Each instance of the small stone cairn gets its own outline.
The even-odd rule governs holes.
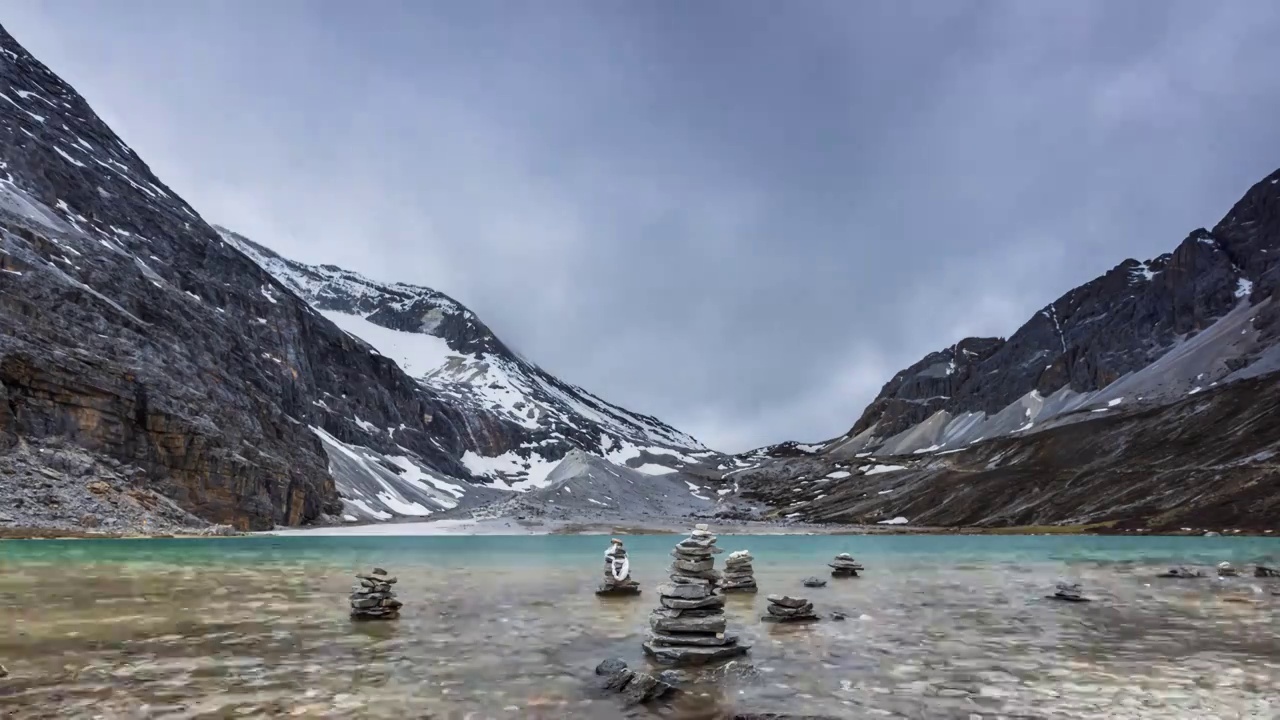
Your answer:
[[[750,646],[739,644],[737,636],[727,633],[723,607],[726,596],[715,587],[720,575],[714,568],[714,554],[721,551],[715,547],[716,538],[705,524],[698,524],[689,536],[676,545],[671,554],[674,558],[671,567],[670,582],[659,586],[660,606],[651,613],[649,640],[643,644],[643,651],[657,663],[684,666],[701,665],[746,654]]]
[[[359,584],[353,587],[353,592],[350,597],[351,603],[351,618],[358,620],[389,620],[398,618],[400,608],[404,604],[397,600],[392,587],[397,581],[397,577],[389,576],[385,569],[375,567],[370,574],[356,574]]]
[[[858,577],[860,571],[864,570],[863,566],[847,553],[839,553],[829,565],[832,569],[831,575],[836,578],[853,577]]]
[[[620,539],[612,538],[610,547],[604,554],[603,582],[596,591],[596,595],[635,595],[641,592],[639,584],[630,578],[629,563],[626,551]]]
[[[766,598],[769,602],[766,615],[762,616],[761,621],[775,623],[797,623],[818,621],[818,616],[814,613],[812,603],[805,598],[777,595],[770,595]]]
[[[1239,571],[1229,562],[1224,561],[1217,566],[1217,573],[1219,577],[1239,577]]]
[[[720,584],[721,591],[725,593],[755,593],[759,590],[754,577],[752,562],[753,558],[748,550],[738,550],[729,554],[725,560],[724,571]]]
[[[1089,598],[1084,597],[1082,587],[1079,583],[1074,583],[1060,582],[1056,584],[1055,593],[1049,597],[1056,600],[1068,602],[1090,602]]]

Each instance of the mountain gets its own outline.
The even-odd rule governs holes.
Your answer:
[[[1115,528],[1167,530],[1239,528],[1274,531],[1279,512],[1280,422],[1274,411],[1280,392],[1280,170],[1254,185],[1212,230],[1195,230],[1171,252],[1144,262],[1130,259],[1050,303],[1007,338],[965,338],[895,374],[846,435],[815,445],[782,444],[737,457],[721,481],[731,491],[724,504],[767,506],[773,516],[813,521],[968,526],[989,526],[1104,523]]]
[[[702,449],[696,442],[649,417],[628,413],[558,380],[514,356],[465,308],[425,288],[371,283],[343,270],[299,266],[209,225],[96,116],[84,99],[0,28],[0,428],[0,506],[19,508],[0,523],[82,526],[128,502],[138,506],[126,522],[166,528],[199,518],[250,530],[330,520],[425,515],[501,497],[503,486],[537,485],[564,454],[579,446],[636,464],[675,456],[646,450]],[[292,268],[279,279],[262,266]]]
[[[427,390],[473,417],[490,416],[501,420],[509,431],[499,444],[503,451],[494,457],[465,452],[460,459],[472,477],[503,489],[525,490],[545,486],[551,469],[571,450],[583,450],[619,464],[638,461],[641,469],[664,474],[672,463],[695,463],[714,455],[695,439],[650,416],[631,412],[561,380],[509,349],[475,314],[454,299],[429,288],[401,283],[381,283],[331,265],[311,266],[288,259],[228,229],[217,228],[223,239],[235,246],[330,321],[383,356],[391,358]]]
[[[1252,187],[1213,230],[1196,229],[1170,253],[1142,262],[1128,258],[1105,274],[1067,293],[1036,313],[1008,338],[968,338],[931,354],[894,376],[859,418],[841,444],[845,450],[894,454],[954,449],[982,439],[1027,431],[1086,410],[1110,411],[1120,405],[1161,405],[1207,387],[1280,368],[1280,307],[1272,300],[1280,281],[1280,174],[1278,170]]]

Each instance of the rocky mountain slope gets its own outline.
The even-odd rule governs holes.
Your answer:
[[[1161,405],[1218,384],[1280,368],[1280,305],[1272,299],[1280,283],[1280,174],[1278,170],[1252,187],[1213,230],[1196,229],[1170,253],[1142,262],[1128,258],[1104,275],[1070,291],[1035,314],[1008,338],[969,338],[931,354],[894,376],[853,426],[840,447],[849,453],[873,450],[882,455],[955,449],[979,440],[1032,430],[1070,414],[1093,410],[1112,411],[1121,405]]]
[[[1280,173],[1276,171],[1252,187],[1213,230],[1194,230],[1173,252],[1145,262],[1126,260],[1103,276],[1078,287],[1039,311],[1009,338],[966,338],[896,374],[846,435],[818,445],[785,443],[731,459],[722,478],[721,512],[734,513],[745,507],[764,507],[771,517],[810,521],[969,526],[1107,523],[1115,527],[1165,530],[1238,528],[1280,532],[1280,423],[1274,411],[1280,394]]]
[[[339,327],[395,361],[426,388],[471,415],[488,415],[502,419],[513,434],[504,441],[505,452],[493,458],[465,452],[461,460],[473,476],[490,479],[497,488],[522,490],[545,485],[548,474],[569,450],[580,449],[621,464],[652,465],[655,472],[666,472],[673,461],[698,462],[685,453],[713,456],[695,439],[650,416],[633,413],[563,381],[510,350],[476,315],[452,298],[429,288],[399,283],[380,283],[334,266],[310,266],[290,260],[234,232],[219,227],[219,233]]]
[[[373,285],[335,269],[315,269],[278,279],[259,265],[266,256],[241,239],[225,239],[150,171],[146,164],[99,119],[83,99],[0,28],[0,454],[23,470],[0,478],[0,494],[27,492],[24,478],[60,472],[58,486],[86,484],[92,477],[71,478],[45,449],[68,445],[115,469],[121,488],[157,493],[203,519],[251,530],[323,520],[419,516],[497,497],[499,487],[538,482],[574,446],[616,451],[634,464],[645,457],[641,444],[700,448],[693,441],[650,418],[624,412],[556,380],[514,357],[466,310],[428,289]],[[395,330],[430,328],[438,334],[402,333],[406,337],[449,345],[444,367],[431,366],[419,355],[375,351],[349,324]],[[34,516],[39,522],[75,525],[79,510],[51,500]],[[503,380],[532,388],[524,401],[500,392]]]

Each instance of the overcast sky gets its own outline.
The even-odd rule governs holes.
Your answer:
[[[204,216],[303,262],[337,264],[379,279],[420,283],[447,292],[477,312],[511,346],[556,374],[623,406],[656,415],[720,450],[739,450],[788,439],[811,441],[842,434],[895,371],[967,335],[1008,335],[1046,303],[1130,256],[1145,259],[1172,249],[1192,228],[1213,225],[1250,185],[1280,165],[1280,4],[1273,2],[856,0],[433,1],[423,2],[0,0],[0,21],[32,52],[78,89],[111,127]]]

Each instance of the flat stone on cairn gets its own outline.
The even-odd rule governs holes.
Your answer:
[[[751,553],[746,550],[739,550],[729,554],[725,561],[724,572],[720,584],[721,591],[725,593],[757,593],[758,587],[754,578]]]
[[[603,582],[596,591],[596,595],[633,595],[640,594],[641,590],[639,584],[630,578],[629,561],[621,540],[614,538],[611,542],[610,548],[605,552],[603,578]]]
[[[737,636],[728,633],[723,608],[725,596],[716,586],[721,577],[714,567],[714,554],[721,552],[715,545],[716,539],[705,524],[697,524],[693,533],[675,546],[669,583],[658,586],[660,606],[651,613],[649,640],[643,644],[644,653],[660,664],[686,666],[701,665],[746,654],[750,646],[739,644]]]
[[[396,577],[388,575],[387,571],[381,568],[374,568],[371,573],[355,575],[359,584],[353,587],[353,592],[350,597],[352,619],[365,620],[388,620],[398,618],[401,602],[397,599],[392,587],[397,581]]]
[[[761,617],[762,621],[777,623],[796,623],[818,621],[818,616],[814,613],[812,603],[806,599],[779,595],[770,595],[766,597],[769,602],[768,614]]]
[[[829,565],[832,569],[831,575],[838,578],[845,577],[858,577],[859,572],[865,568],[847,553],[839,553]]]

